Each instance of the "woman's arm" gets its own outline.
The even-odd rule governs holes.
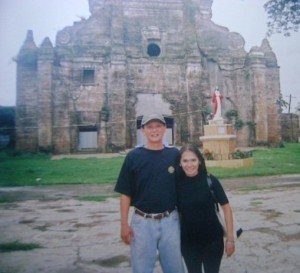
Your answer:
[[[227,231],[227,233],[225,245],[225,251],[228,257],[229,257],[233,254],[235,250],[234,231],[233,219],[232,210],[229,203],[226,203],[228,204],[222,205],[223,212],[224,212],[225,223]]]

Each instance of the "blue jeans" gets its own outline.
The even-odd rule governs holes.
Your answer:
[[[131,264],[133,273],[153,273],[158,251],[161,266],[164,273],[184,273],[183,261],[180,248],[180,233],[179,218],[177,210],[174,210],[170,215],[159,220],[149,218],[145,218],[134,213],[132,217],[131,224],[134,234],[134,238],[131,244]]]

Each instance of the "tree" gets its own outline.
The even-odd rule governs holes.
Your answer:
[[[0,106],[0,135],[4,135],[9,137],[9,142],[8,146],[13,147],[15,143],[15,107],[13,106]],[[0,145],[1,147],[1,142]]]
[[[14,129],[15,125],[15,107],[11,106],[0,106],[0,129]]]
[[[265,10],[268,15],[268,23],[267,21],[268,30],[267,35],[270,36],[275,33],[283,33],[284,36],[290,36],[292,31],[297,32],[299,28],[300,20],[300,0],[268,0],[264,5]]]
[[[282,111],[282,108],[287,108],[289,107],[289,103],[282,98],[282,95],[280,95],[280,96],[277,100],[276,102],[278,106],[279,105]]]

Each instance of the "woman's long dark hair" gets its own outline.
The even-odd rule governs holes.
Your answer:
[[[183,171],[181,167],[179,166],[182,155],[185,151],[190,151],[194,153],[196,155],[200,162],[200,164],[198,168],[198,172],[199,174],[207,176],[207,170],[205,162],[205,160],[199,149],[196,145],[192,144],[185,144],[181,147],[180,152],[180,156],[178,164],[179,167],[178,172],[179,176],[183,175],[184,172]]]

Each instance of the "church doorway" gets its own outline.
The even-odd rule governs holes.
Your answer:
[[[79,129],[79,150],[86,150],[86,149],[90,150],[94,150],[98,148],[98,133],[97,128],[93,127],[87,127],[89,128],[81,127]]]

